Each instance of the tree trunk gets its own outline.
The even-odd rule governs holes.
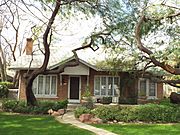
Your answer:
[[[6,73],[3,71],[5,71],[4,66],[2,62],[1,57],[0,58],[0,68],[1,74],[0,72],[1,76],[1,81],[7,81],[6,77]]]
[[[51,45],[48,43],[48,39],[49,33],[51,29],[51,27],[58,12],[60,7],[61,0],[57,0],[56,3],[56,5],[53,11],[48,23],[45,31],[43,35],[43,44],[45,52],[44,55],[45,56],[44,59],[43,63],[41,67],[37,69],[32,72],[28,73],[25,75],[26,83],[26,91],[27,105],[30,106],[36,106],[37,104],[37,102],[32,90],[33,80],[40,74],[41,74],[45,73],[49,61],[50,51],[49,46]]]
[[[1,47],[1,41],[0,41],[0,70],[1,70],[1,81],[7,81],[7,74],[6,74],[6,60],[5,60],[4,53],[3,53],[2,47]],[[0,39],[1,40],[1,39]]]
[[[30,106],[37,106],[37,101],[34,95],[32,90],[33,80],[28,80],[26,86],[26,91],[27,105]]]

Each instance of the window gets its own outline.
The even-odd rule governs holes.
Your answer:
[[[139,96],[156,97],[157,85],[158,84],[148,79],[142,78],[140,78],[139,81],[139,87],[138,85],[139,89]]]
[[[44,97],[49,96],[47,97],[51,96],[49,97],[53,96],[52,97],[57,95],[57,76],[53,75],[40,75],[37,77],[36,78],[33,83],[33,88],[32,88],[34,93],[36,97]]]
[[[105,76],[95,76],[94,81],[94,95],[97,96],[118,96],[120,92],[119,88],[120,84],[120,82],[119,84],[120,80],[119,77]]]

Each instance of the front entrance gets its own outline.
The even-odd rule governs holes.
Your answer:
[[[77,104],[80,100],[79,101],[80,97],[80,77],[78,76],[73,76],[71,77],[70,75],[69,84],[69,100],[70,98],[69,102],[77,102]]]

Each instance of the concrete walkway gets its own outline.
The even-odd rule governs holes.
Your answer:
[[[94,127],[93,126],[82,123],[79,121],[75,119],[74,114],[73,112],[66,112],[68,113],[64,114],[63,119],[62,116],[60,116],[56,117],[56,120],[60,121],[62,123],[68,123],[80,128],[88,130],[95,133],[97,135],[117,135],[117,134],[107,131],[106,130]]]

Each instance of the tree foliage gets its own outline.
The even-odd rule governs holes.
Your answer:
[[[141,70],[154,69],[154,67],[160,67],[167,75],[167,72],[171,74],[178,75],[180,74],[179,64],[180,50],[179,42],[180,43],[179,37],[180,33],[179,21],[180,15],[179,9],[180,3],[177,1],[165,0],[167,1],[135,0],[127,0],[129,1],[121,0],[106,0],[98,2],[97,10],[99,14],[103,20],[104,26],[102,30],[93,34],[97,39],[101,36],[103,38],[104,44],[108,49],[111,49],[111,55],[113,50],[114,54],[115,52],[116,59],[113,60],[115,65],[119,66],[121,62],[118,61],[125,61],[129,64],[129,58],[131,58],[135,61],[133,65],[129,65],[133,68]],[[118,62],[119,64],[116,64]],[[124,62],[121,63],[124,64]]]

